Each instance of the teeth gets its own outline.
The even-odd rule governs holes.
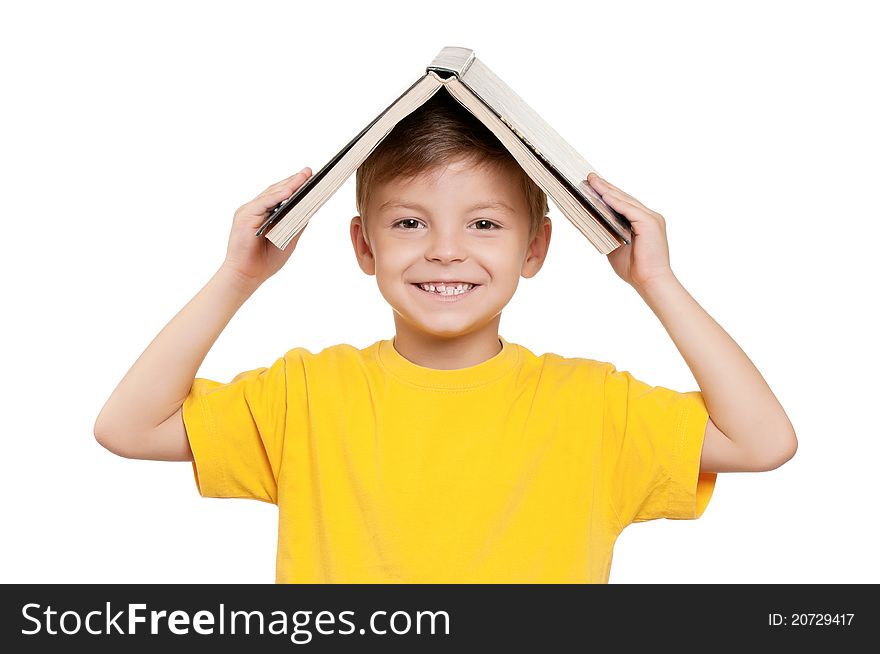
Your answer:
[[[473,284],[459,284],[454,286],[441,284],[437,285],[432,284],[418,284],[423,290],[434,293],[448,296],[461,294],[466,292],[473,288]]]

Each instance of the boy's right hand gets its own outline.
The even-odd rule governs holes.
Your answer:
[[[255,232],[267,217],[268,212],[278,204],[292,195],[308,178],[313,172],[307,167],[298,173],[272,185],[251,201],[241,206],[235,213],[226,256],[222,268],[234,273],[247,283],[257,287],[282,268],[294,250],[301,235],[305,231],[305,227],[295,236],[285,250],[279,249],[264,236],[256,237]]]

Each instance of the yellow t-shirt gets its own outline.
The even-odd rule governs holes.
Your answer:
[[[342,343],[313,354],[305,348],[292,349],[270,367],[243,372],[225,384],[197,377],[182,409],[193,456],[193,471],[201,497],[257,499],[280,507],[276,583],[608,583],[615,538],[630,523],[662,518],[695,519],[703,513],[714,489],[716,474],[698,472],[707,414],[700,392],[681,393],[645,384],[608,363],[547,353],[540,356],[499,336],[502,352],[469,369],[439,370],[417,366],[398,353],[389,339],[360,350]]]

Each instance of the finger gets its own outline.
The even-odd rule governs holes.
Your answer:
[[[238,212],[244,215],[253,216],[263,216],[270,210],[292,196],[295,191],[301,186],[305,179],[304,174],[298,173],[286,183],[272,191],[268,189],[252,200],[241,207]]]
[[[250,203],[256,211],[262,213],[276,206],[291,196],[299,186],[295,181],[285,186],[281,187],[272,192],[267,192],[256,198]]]
[[[252,200],[249,204],[256,204],[263,207],[267,202],[273,201],[276,205],[280,200],[274,199],[280,194],[286,194],[282,200],[291,195],[300,187],[311,173],[310,169],[306,168],[290,177],[270,186]]]
[[[624,205],[640,212],[644,212],[642,208],[632,202],[627,198],[615,191],[609,189],[602,193],[602,199],[607,203],[615,202]]]
[[[297,187],[303,183],[311,173],[310,169],[305,169],[297,173],[268,187],[260,194],[263,195],[275,193],[280,190],[286,189],[292,186]]]
[[[602,192],[608,189],[616,192],[633,204],[641,207],[647,211],[650,211],[645,205],[629,194],[610,183],[596,173],[589,173],[587,181],[591,183],[593,187]]]
[[[655,222],[654,218],[643,208],[633,204],[618,194],[610,190],[603,194],[603,200],[612,208],[625,216],[630,221],[634,234],[641,234],[649,222]]]
[[[657,223],[665,229],[666,222],[664,217],[659,213],[648,208],[644,205],[626,194],[617,190],[609,189],[602,195],[604,201],[608,197],[617,197],[626,202],[635,209],[639,211],[644,218],[643,220],[650,220]]]
[[[608,182],[597,175],[597,176],[593,178],[596,182],[595,186],[603,191],[608,190],[615,192],[620,196],[632,203],[643,207],[647,209],[644,205],[635,198],[621,189]]]
[[[275,183],[266,188],[260,195],[272,193],[279,189],[288,187],[293,182],[298,179],[307,179],[311,174],[311,169],[307,167],[302,170],[281,181]]]
[[[289,185],[291,181],[292,181],[298,178],[307,178],[311,174],[311,170],[309,167],[305,167],[300,171],[270,186],[269,189],[274,189],[283,187]]]

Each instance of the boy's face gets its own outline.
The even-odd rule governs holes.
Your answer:
[[[500,314],[515,292],[520,276],[531,277],[538,272],[546,256],[552,226],[548,217],[530,243],[528,237],[530,224],[525,196],[513,171],[485,166],[475,167],[468,161],[459,159],[410,179],[397,178],[372,190],[368,214],[368,231],[364,234],[362,217],[356,215],[351,221],[351,235],[360,266],[365,273],[376,276],[380,292],[393,309],[398,336],[441,339],[491,334],[496,344]],[[425,292],[417,283],[445,281],[473,283],[473,289],[459,296],[449,297]],[[506,206],[478,206],[489,202],[499,202]]]

